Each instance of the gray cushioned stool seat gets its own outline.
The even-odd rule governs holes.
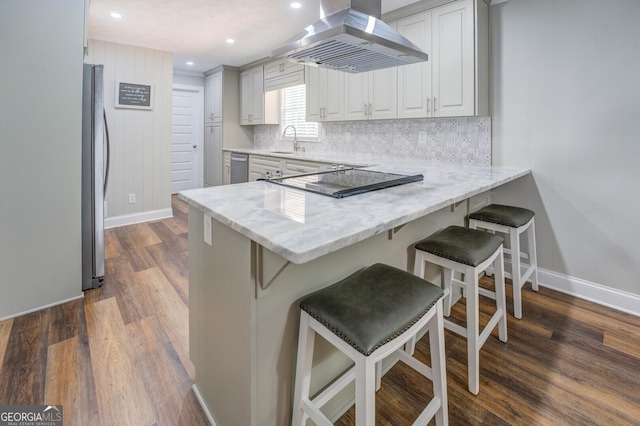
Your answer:
[[[379,347],[393,339],[405,331],[425,314],[443,295],[442,289],[412,274],[384,264],[375,264],[357,272],[337,283],[304,297],[299,307],[365,356],[369,355]]]
[[[517,228],[524,225],[529,222],[535,213],[532,211],[524,208],[495,204],[491,204],[469,215],[469,219],[473,219],[486,222],[494,223],[506,226]]]
[[[494,253],[504,241],[502,237],[482,231],[456,226],[449,226],[443,230],[415,244],[415,249],[434,254],[437,256],[474,267],[486,260]]]

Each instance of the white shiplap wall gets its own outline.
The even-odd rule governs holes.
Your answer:
[[[111,143],[111,164],[109,186],[107,192],[107,227],[122,224],[163,217],[171,216],[170,172],[173,68],[172,53],[156,50],[90,39],[85,63],[104,64],[105,86],[105,103]],[[114,108],[116,81],[152,84],[153,96],[153,110],[144,110]],[[129,194],[136,194],[136,203],[128,204]]]

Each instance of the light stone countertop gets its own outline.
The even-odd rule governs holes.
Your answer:
[[[386,160],[385,166],[372,166],[367,169],[405,174],[424,174],[424,181],[398,186],[338,199],[262,181],[243,183],[183,191],[179,193],[179,198],[222,223],[295,264],[305,263],[421,217],[445,207],[529,174],[529,169],[501,167],[443,166],[408,160]]]

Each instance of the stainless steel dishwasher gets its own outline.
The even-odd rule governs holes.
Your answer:
[[[248,181],[248,161],[249,155],[247,154],[232,152],[230,160],[230,184],[246,182]]]

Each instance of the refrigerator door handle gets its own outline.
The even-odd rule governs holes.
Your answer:
[[[103,195],[103,199],[106,199],[106,193],[108,185],[110,166],[110,143],[108,126],[106,114],[106,110],[103,108],[104,125],[106,140],[106,164],[104,180]]]

